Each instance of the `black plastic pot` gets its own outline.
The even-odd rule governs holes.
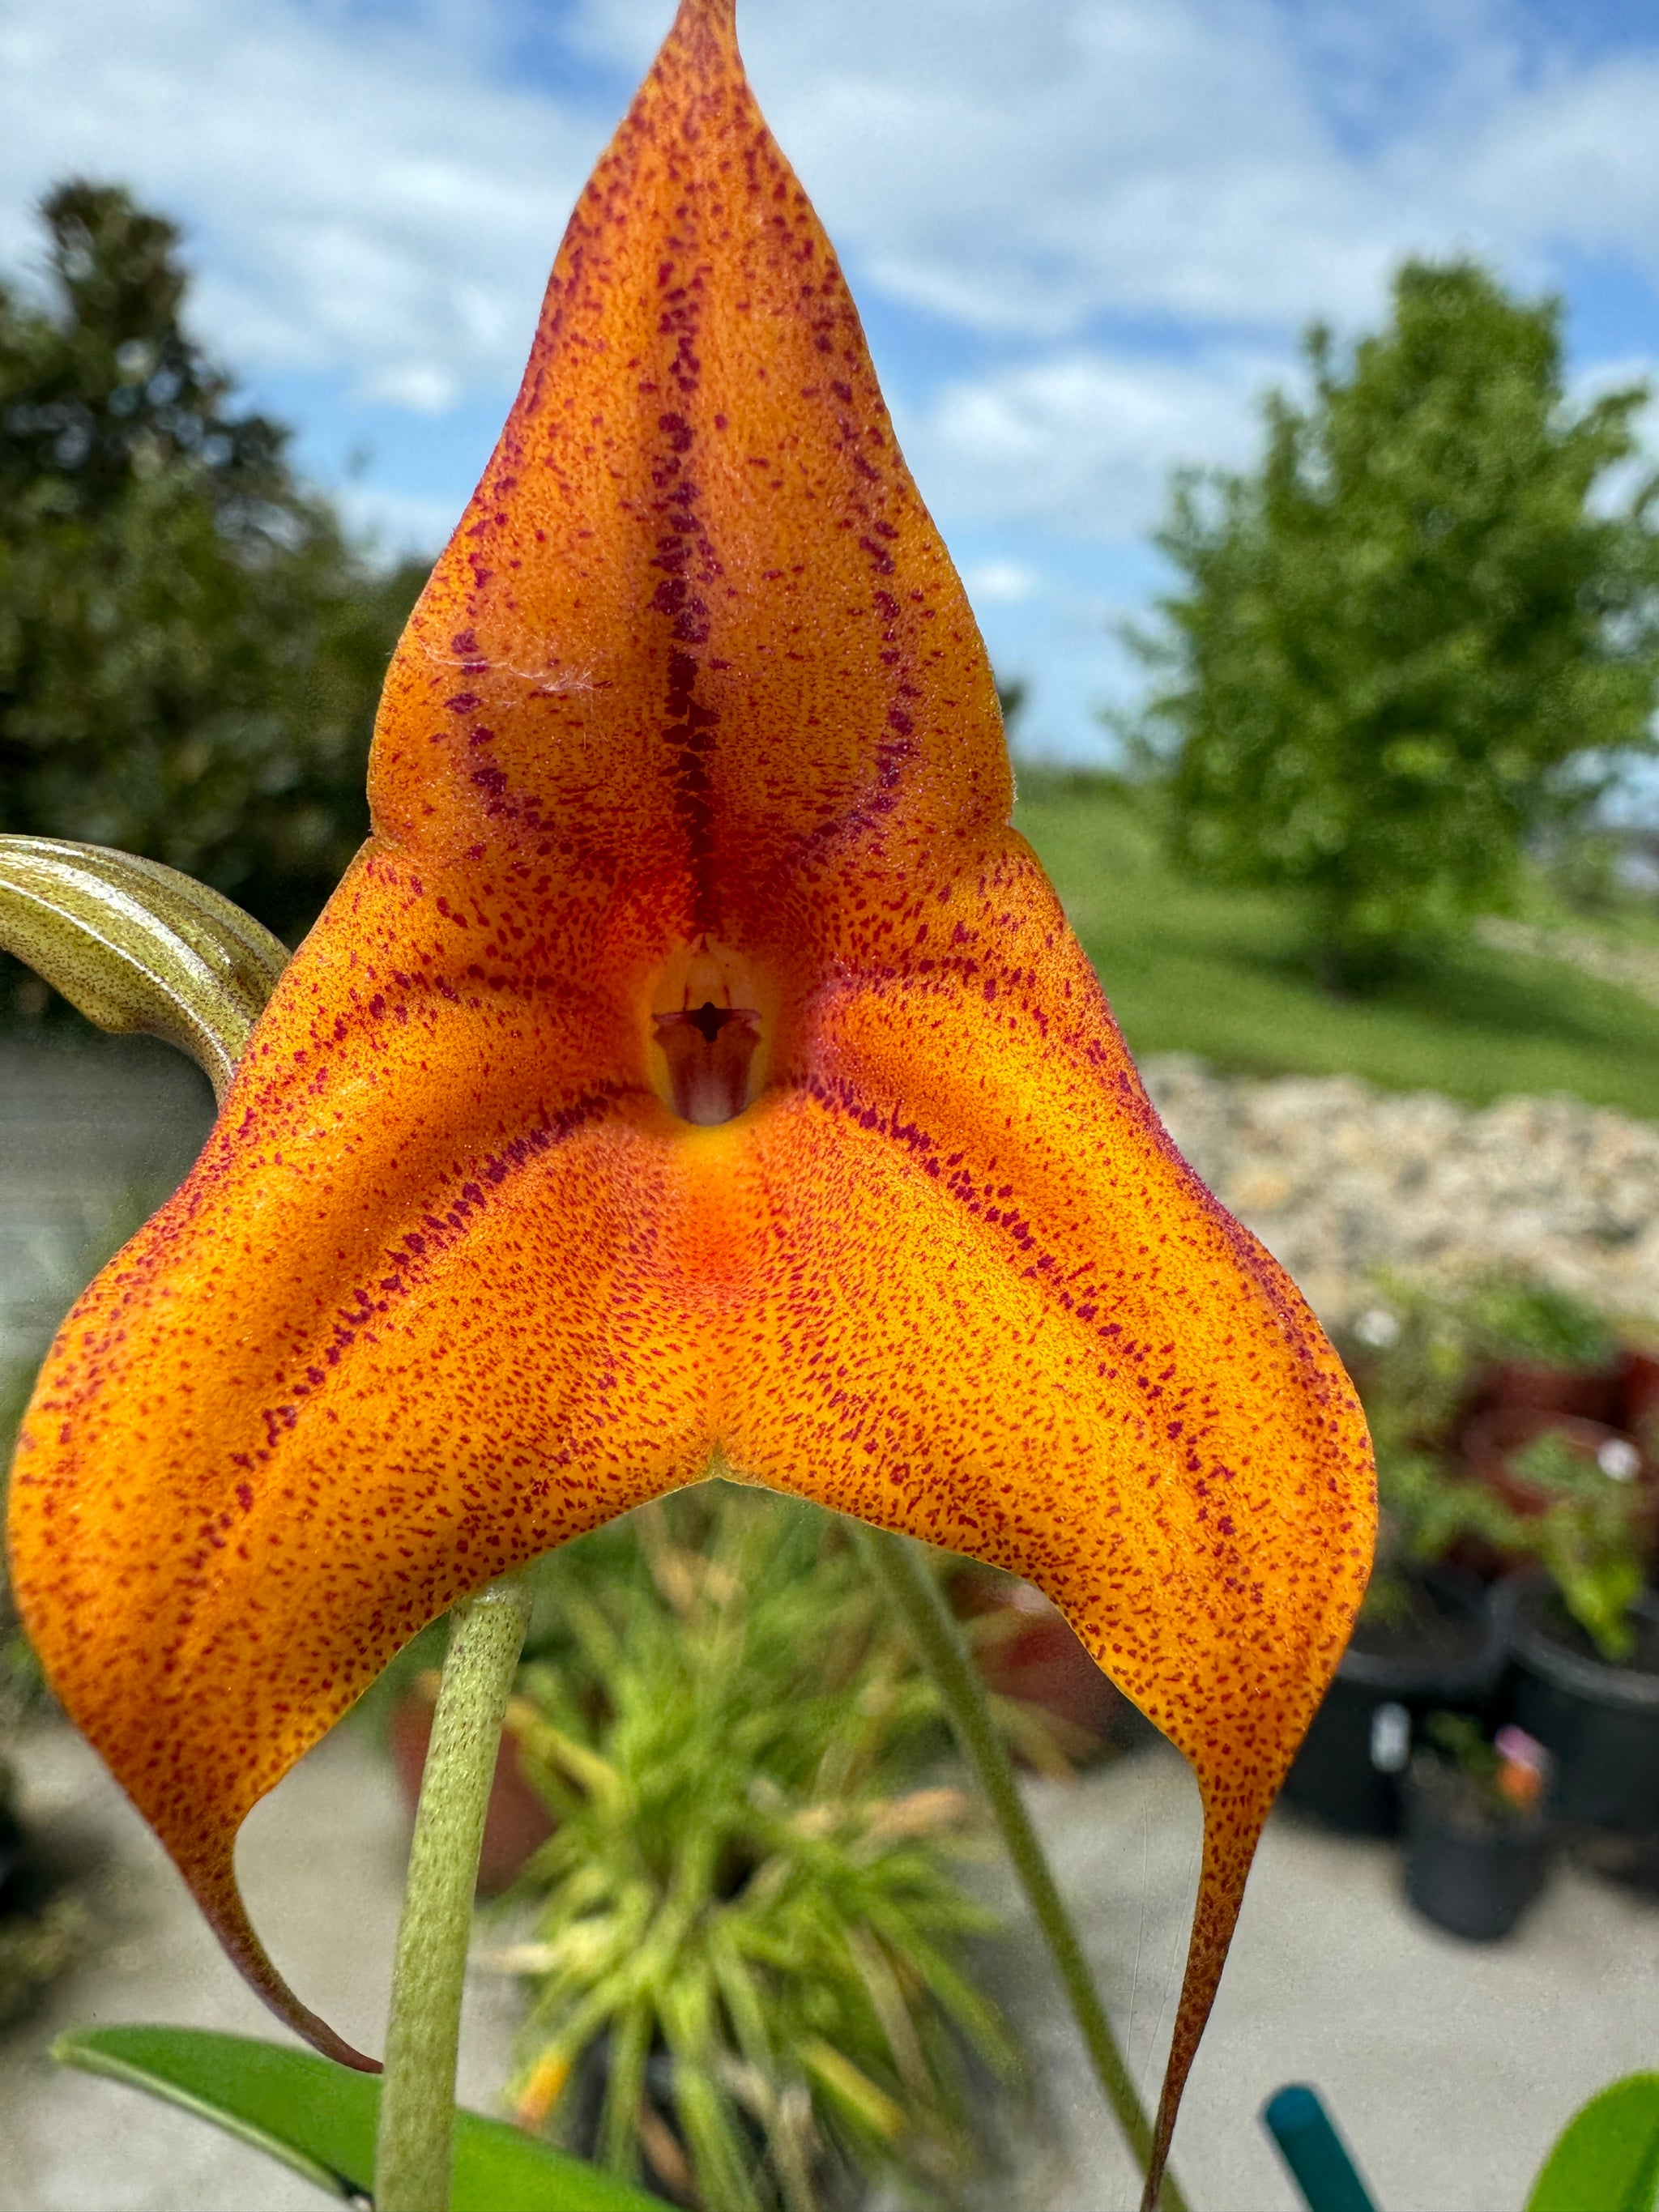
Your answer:
[[[50,1893],[39,1850],[26,1832],[11,1805],[0,1795],[0,1920],[36,1913],[46,1902]],[[0,1768],[0,1789],[5,1786],[4,1770]]]
[[[1634,1609],[1638,1646],[1629,1666],[1607,1663],[1566,1612],[1547,1577],[1530,1574],[1514,1577],[1500,1587],[1496,1611],[1507,1641],[1514,1669],[1513,1718],[1554,1755],[1552,1807],[1561,1821],[1637,1836],[1659,1836],[1659,1592],[1645,1590]]]
[[[1401,1781],[1425,1717],[1432,1711],[1483,1711],[1496,1689],[1505,1658],[1503,1632],[1492,1616],[1486,1589],[1467,1577],[1431,1568],[1412,1578],[1419,1601],[1420,1632],[1375,1630],[1361,1620],[1281,1791],[1285,1802],[1342,1832],[1380,1837],[1397,1833],[1402,1825]]]
[[[1435,1924],[1466,1940],[1488,1942],[1508,1936],[1541,1888],[1548,1867],[1551,1831],[1539,1814],[1500,1820],[1471,1814],[1451,1799],[1444,1784],[1427,1785],[1413,1777],[1404,1791],[1407,1846],[1404,1881],[1411,1905]]]
[[[0,1917],[26,1909],[32,1887],[30,1863],[23,1830],[9,1807],[0,1801]]]

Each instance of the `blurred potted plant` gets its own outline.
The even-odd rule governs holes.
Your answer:
[[[1659,1480],[1651,1449],[1659,1394],[1659,1363],[1644,1349],[1620,1343],[1606,1321],[1584,1303],[1540,1285],[1486,1281],[1452,1296],[1395,1285],[1356,1323],[1348,1352],[1374,1430],[1383,1515],[1376,1571],[1348,1656],[1309,1737],[1310,1770],[1340,1741],[1356,1767],[1358,1725],[1348,1708],[1395,1688],[1393,1729],[1370,1747],[1395,1766],[1372,1786],[1373,1832],[1388,1826],[1389,1796],[1419,1733],[1437,1639],[1449,1662],[1437,1706],[1477,1716],[1486,1711],[1503,1654],[1514,1657],[1513,1718],[1556,1759],[1555,1808],[1565,1821],[1659,1837],[1659,1601],[1646,1589],[1659,1523]],[[1460,1656],[1446,1614],[1480,1619],[1480,1578],[1494,1581],[1532,1570],[1494,1592],[1480,1662],[1470,1626]],[[1294,1802],[1307,1786],[1299,1771],[1286,1789]]]
[[[51,1881],[18,1814],[11,1772],[0,1762],[0,2027],[26,2012],[43,1989],[76,1962],[87,1948],[91,1932],[88,1915],[80,1899]]]
[[[1529,1357],[1507,1350],[1478,1365],[1461,1408],[1453,1448],[1463,1470],[1522,1518],[1544,1518],[1565,1503],[1582,1504],[1607,1532],[1596,1539],[1587,1522],[1579,1533],[1599,1555],[1611,1544],[1626,1555],[1632,1540],[1643,1566],[1651,1569],[1659,1543],[1659,1465],[1655,1459],[1656,1414],[1659,1414],[1659,1359],[1645,1349],[1619,1342],[1607,1322],[1577,1301],[1535,1289],[1508,1293],[1507,1311],[1524,1316],[1531,1326],[1516,1331]],[[1541,1548],[1526,1541],[1504,1552],[1504,1567],[1553,1551],[1547,1563],[1565,1589],[1576,1572],[1557,1538],[1546,1538]],[[1581,1601],[1593,1611],[1598,1600],[1588,1588]],[[1616,1619],[1626,1600],[1615,1597],[1609,1621]]]
[[[1504,1455],[1499,1468],[1471,1468],[1471,1479],[1447,1486],[1440,1504],[1439,1531],[1474,1535],[1506,1565],[1533,1570],[1510,1576],[1496,1592],[1496,1615],[1514,1668],[1510,1707],[1517,1724],[1546,1745],[1556,1761],[1555,1809],[1564,1822],[1659,1839],[1659,1595],[1650,1587],[1655,1492],[1638,1480],[1639,1464],[1631,1440],[1578,1417],[1553,1416]]]
[[[1589,1420],[1632,1432],[1646,1431],[1659,1407],[1659,1361],[1650,1350],[1623,1342],[1607,1317],[1588,1302],[1546,1283],[1493,1275],[1451,1287],[1380,1278],[1377,1299],[1355,1319],[1343,1345],[1373,1425],[1421,1447],[1460,1453],[1468,1424],[1498,1408],[1519,1408]]]
[[[1486,1587],[1508,1568],[1547,1554],[1587,1606],[1626,1599],[1608,1583],[1607,1542],[1624,1508],[1607,1499],[1608,1475],[1632,1479],[1632,1498],[1651,1498],[1641,1445],[1614,1423],[1648,1424],[1659,1391],[1659,1362],[1620,1346],[1595,1309],[1548,1285],[1492,1278],[1455,1289],[1387,1280],[1347,1333],[1342,1347],[1364,1403],[1376,1451],[1381,1515],[1376,1569],[1354,1635],[1284,1790],[1285,1799],[1348,1832],[1389,1835],[1402,1825],[1402,1779],[1427,1714],[1435,1709],[1483,1717],[1491,1711],[1504,1664],[1504,1632]],[[1550,1484],[1564,1453],[1595,1467],[1595,1484],[1579,1484],[1566,1500]]]
[[[1518,1521],[1520,1531],[1537,1529],[1542,1572],[1515,1577],[1499,1596],[1514,1668],[1513,1710],[1517,1722],[1547,1746],[1557,1760],[1556,1808],[1564,1821],[1632,1838],[1659,1840],[1659,1594],[1645,1584],[1634,1538],[1601,1501]]]
[[[1379,1449],[1379,1479],[1386,1506],[1419,1557],[1485,1561],[1504,1577],[1492,1594],[1492,1626],[1514,1670],[1510,1705],[1516,1723],[1547,1747],[1556,1760],[1555,1809],[1565,1822],[1659,1839],[1659,1598],[1650,1587],[1655,1492],[1638,1479],[1644,1464],[1632,1439],[1585,1417],[1540,1408],[1470,1424],[1475,1449],[1463,1460]]]
[[[1436,1444],[1456,1415],[1474,1358],[1467,1316],[1445,1297],[1391,1284],[1386,1297],[1360,1314],[1342,1348],[1364,1400],[1377,1456],[1380,1513],[1376,1566],[1352,1637],[1284,1787],[1283,1800],[1343,1832],[1379,1836],[1398,1833],[1403,1820],[1402,1780],[1427,1714],[1437,1709],[1484,1713],[1498,1688],[1505,1652],[1482,1583],[1445,1558],[1463,1529],[1467,1500]]]
[[[1411,1760],[1406,1791],[1406,1891],[1413,1905],[1436,1924],[1469,1941],[1493,1941],[1510,1933],[1541,1888],[1547,1869],[1550,1835],[1543,1806],[1549,1756],[1534,1739],[1513,1725],[1500,1729],[1493,1741],[1467,1715],[1439,1712],[1426,1717],[1423,1742]]]
[[[1554,1605],[1523,1598],[1519,1616],[1510,1597],[1504,1607],[1512,1623],[1537,1615],[1539,1626],[1565,1617],[1570,1649],[1589,1646],[1608,1668],[1625,1668],[1636,1657],[1638,1641],[1636,1610],[1646,1584],[1646,1555],[1651,1525],[1648,1497],[1635,1485],[1633,1467],[1608,1443],[1578,1433],[1582,1425],[1547,1426],[1507,1458],[1490,1506],[1469,1509],[1469,1523],[1516,1565],[1537,1564],[1553,1588]]]
[[[586,1577],[577,1547],[558,1597],[570,1643],[526,1668],[507,1723],[558,1825],[507,1899],[529,1924],[495,1963],[524,1978],[532,2000],[515,2093],[521,2120],[680,2201],[749,2212],[817,2212],[857,2202],[878,2175],[937,2199],[962,2179],[985,2081],[1015,2070],[1008,2031],[956,1963],[962,1942],[993,1924],[951,1869],[970,1806],[955,1790],[921,1786],[917,1763],[942,1745],[935,1701],[832,1522],[806,1508],[716,1484],[634,1516],[640,1570]]]

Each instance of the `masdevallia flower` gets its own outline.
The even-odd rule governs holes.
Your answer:
[[[11,1495],[12,1559],[25,1620],[57,1692],[158,1832],[242,1972],[319,2049],[356,2059],[278,1978],[244,1915],[232,1868],[238,1825],[410,1635],[463,1593],[713,1466],[1015,1571],[1048,1592],[1109,1674],[1193,1762],[1206,1807],[1202,1885],[1163,2111],[1164,2132],[1217,1983],[1259,1828],[1348,1633],[1371,1553],[1371,1467],[1360,1412],[1336,1358],[1282,1270],[1204,1189],[1165,1137],[1040,866],[1010,824],[1011,777],[990,670],[959,581],[901,459],[841,270],[744,83],[727,0],[685,0],[667,42],[570,220],[520,393],[483,479],[410,622],[388,675],[370,772],[374,833],[274,992],[190,1179],[94,1282],[61,1328],[25,1419]]]

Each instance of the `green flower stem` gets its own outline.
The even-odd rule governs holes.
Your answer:
[[[958,1626],[924,1554],[908,1538],[854,1523],[854,1532],[862,1554],[898,1610],[940,1695],[963,1750],[975,1771],[1018,1878],[1048,1945],[1102,2089],[1145,2174],[1152,2154],[1152,2130],[1100,1999],[1081,1946],[1020,1793],[1006,1745],[991,1717],[984,1692]],[[1159,2199],[1164,2212],[1188,2212],[1187,2203],[1172,2173],[1166,2171]]]
[[[415,1826],[396,1954],[375,2156],[374,2200],[378,2212],[449,2212],[454,2092],[462,1996],[484,1821],[503,1721],[531,1608],[532,1577],[527,1570],[503,1578],[455,1607]]]

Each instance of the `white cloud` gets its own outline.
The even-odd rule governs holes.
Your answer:
[[[1551,46],[1512,0],[747,0],[744,33],[758,91],[867,296],[884,294],[955,325],[961,368],[905,373],[914,462],[946,518],[1118,536],[1146,526],[1172,461],[1243,459],[1255,436],[1254,392],[1294,367],[1294,331],[1316,313],[1350,330],[1376,315],[1389,266],[1405,252],[1474,246],[1528,282],[1547,282],[1563,249],[1587,250],[1659,272],[1659,45],[1595,61]],[[34,251],[27,204],[70,168],[125,179],[191,224],[198,322],[221,351],[252,371],[302,371],[348,386],[362,403],[431,416],[515,380],[566,211],[615,114],[594,84],[632,77],[665,27],[672,0],[581,0],[562,18],[536,0],[400,0],[396,10],[317,0],[10,0],[0,15],[0,259]],[[562,40],[581,74],[529,73],[514,55]]]
[[[1043,580],[1041,572],[1024,562],[1006,559],[994,559],[976,563],[964,573],[963,582],[975,607],[991,605],[1019,605],[1036,599],[1042,591]]]
[[[1319,312],[1346,322],[1373,313],[1385,268],[1404,251],[1466,242],[1540,264],[1561,244],[1622,252],[1659,267],[1659,52],[1582,64],[1516,33],[1518,10],[1485,0],[1448,9],[1411,0],[1382,12],[1357,0],[945,0],[774,1],[746,11],[744,34],[762,98],[863,281],[963,325],[1065,343],[1105,314],[1281,330]],[[130,178],[198,227],[216,332],[252,363],[349,369],[368,389],[430,408],[441,387],[497,383],[514,374],[565,212],[613,116],[592,94],[561,96],[513,71],[514,40],[535,23],[524,0],[411,0],[393,16],[297,0],[13,0],[0,22],[0,246],[17,254],[27,199],[71,166]],[[566,31],[574,52],[630,74],[666,25],[669,0],[585,0]]]
[[[438,12],[404,11],[396,25],[319,12],[283,0],[32,0],[0,15],[0,246],[14,264],[38,249],[27,208],[46,183],[73,171],[130,182],[149,200],[185,217],[203,277],[197,319],[233,358],[251,368],[345,373],[362,391],[422,411],[445,406],[459,390],[511,382],[526,349],[550,253],[605,127],[578,107],[496,82],[487,7],[477,9],[470,30]]]
[[[1372,310],[1384,270],[1405,249],[1476,234],[1487,207],[1458,198],[1454,184],[1471,119],[1512,96],[1509,71],[1492,82],[1480,9],[1448,10],[1437,28],[1408,9],[1398,33],[1413,61],[1413,97],[1372,103],[1363,133],[1352,129],[1358,87],[1385,73],[1374,26],[1340,77],[1348,95],[1332,100],[1330,51],[1358,9],[1326,8],[1324,42],[1309,46],[1310,9],[1248,0],[918,0],[896,12],[883,0],[848,0],[835,10],[794,0],[755,16],[750,39],[757,86],[832,228],[880,287],[969,326],[1066,337],[1101,314],[1170,317],[1274,328],[1321,313],[1347,319]]]
[[[446,543],[459,520],[461,501],[404,493],[362,481],[350,481],[337,489],[334,497],[349,528],[364,536],[379,554],[389,561],[405,555],[429,557]]]
[[[1457,182],[1466,203],[1496,234],[1525,240],[1539,250],[1562,243],[1592,252],[1623,253],[1659,276],[1659,52],[1629,54],[1580,72],[1563,72],[1496,109],[1472,143]]]
[[[1185,464],[1237,465],[1249,459],[1257,436],[1256,397],[1285,368],[1278,356],[1221,352],[1194,361],[1070,351],[945,386],[906,441],[926,493],[954,522],[1042,522],[1091,538],[1133,538],[1141,537],[1160,513],[1170,470]]]
[[[370,377],[364,389],[367,397],[416,414],[436,415],[448,410],[462,395],[457,377],[429,362],[411,360],[391,366]]]

